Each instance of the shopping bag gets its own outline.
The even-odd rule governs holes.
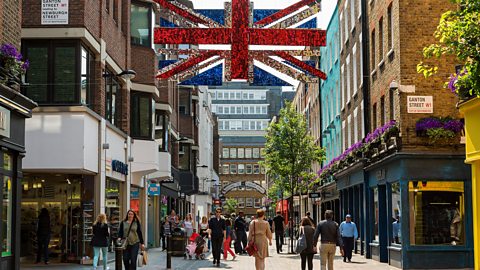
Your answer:
[[[303,231],[303,227],[301,227],[301,233],[299,239],[297,241],[297,245],[295,251],[298,254],[302,252],[302,251],[306,249],[307,245],[305,235]]]
[[[143,251],[143,265],[147,265],[148,263],[148,255],[147,251]]]
[[[142,267],[144,266],[143,261],[143,256],[144,258],[143,253],[144,252],[140,252],[137,257],[137,265],[138,267]]]

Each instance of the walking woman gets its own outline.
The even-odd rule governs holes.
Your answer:
[[[204,239],[204,237],[208,237],[208,229],[209,229],[208,224],[208,220],[206,216],[203,216],[200,225],[200,234]],[[208,238],[208,251],[210,251],[211,245],[211,240]]]
[[[145,250],[143,235],[141,229],[141,225],[138,218],[136,214],[133,210],[129,210],[126,217],[124,221],[121,222],[119,232],[119,239],[126,239],[126,247],[123,253],[123,259],[124,265],[126,270],[136,270],[137,264],[137,258],[139,251],[139,247],[142,251]]]
[[[106,221],[106,215],[102,213],[98,215],[96,220],[93,226],[93,232],[92,245],[94,250],[93,269],[97,268],[100,252],[101,250],[103,257],[103,270],[107,269],[107,256],[108,252],[107,252],[109,240],[109,230],[108,225]]]
[[[257,219],[251,221],[249,227],[248,243],[252,240],[254,241],[257,247],[258,251],[254,254],[255,258],[255,264],[256,270],[265,270],[265,258],[269,256],[268,245],[272,246],[272,235],[269,224],[265,219],[265,212],[262,208],[257,211]]]
[[[229,253],[233,256],[232,260],[235,260],[236,256],[234,252],[230,249],[232,239],[231,234],[232,236],[232,223],[230,219],[226,219],[225,226],[226,224],[226,238],[223,244],[223,250],[224,260],[227,260],[228,253]]]
[[[303,233],[307,244],[305,249],[300,253],[301,259],[301,270],[305,270],[307,262],[308,262],[308,270],[313,270],[313,259],[314,255],[316,252],[316,246],[313,245],[313,239],[314,233],[315,231],[314,226],[311,221],[308,217],[303,217],[300,223],[299,235]]]
[[[188,240],[193,233],[193,222],[191,213],[188,213],[183,223],[183,227],[184,227],[187,238]]]

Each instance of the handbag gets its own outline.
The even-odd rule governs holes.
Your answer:
[[[298,254],[305,250],[307,246],[306,239],[304,232],[304,230],[303,226],[300,227],[301,233],[298,240],[297,241],[297,245],[295,251]]]
[[[234,230],[231,230],[230,233],[231,239],[232,241],[236,241],[237,239],[237,238],[236,234]]]
[[[133,220],[130,224],[126,237],[124,239],[120,239],[119,242],[118,246],[123,249],[126,249],[127,243],[127,239],[131,231],[131,228],[134,221]]]
[[[249,241],[246,248],[245,249],[249,255],[250,256],[254,255],[258,250],[258,248],[255,242],[255,221],[253,221],[254,225],[253,238],[253,240]]]
[[[143,252],[140,252],[137,256],[137,267],[143,267],[144,265],[144,256]]]

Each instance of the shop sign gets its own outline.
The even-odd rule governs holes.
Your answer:
[[[111,164],[112,170],[119,173],[124,175],[128,175],[128,165],[120,161],[116,160],[112,160]]]
[[[41,23],[43,25],[68,24],[69,6],[69,0],[42,0],[42,5],[41,12],[42,14]]]
[[[10,110],[6,109],[7,108],[0,107],[0,136],[3,136],[9,138],[10,136]]]
[[[320,193],[316,192],[318,193],[309,193],[309,198],[320,198]]]
[[[148,195],[151,196],[159,196],[160,194],[160,184],[158,183],[149,183],[148,188]]]
[[[118,200],[115,198],[111,199],[106,199],[105,207],[118,207],[117,202]]]
[[[433,96],[407,96],[407,112],[410,113],[433,113]]]

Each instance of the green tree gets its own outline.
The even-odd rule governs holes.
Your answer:
[[[235,212],[237,207],[237,201],[234,199],[230,198],[228,199],[227,199],[225,203],[224,208],[230,214]]]
[[[442,14],[438,27],[434,34],[438,41],[437,43],[429,45],[423,49],[424,58],[439,58],[445,55],[455,55],[457,59],[463,63],[463,67],[450,77],[450,80],[445,84],[451,91],[457,93],[461,99],[467,99],[471,97],[480,96],[480,1],[476,0],[450,0],[458,5],[458,9],[449,11]],[[427,77],[431,76],[437,72],[437,67],[433,64],[429,64],[421,62],[417,66],[417,72],[422,73]]]
[[[285,107],[281,110],[277,121],[270,124],[267,130],[265,150],[264,155],[265,159],[263,163],[269,176],[273,179],[278,188],[284,192],[293,195],[302,191],[315,176],[311,169],[312,164],[316,162],[320,163],[324,158],[325,154],[324,150],[315,144],[313,137],[309,135],[309,131],[304,116],[296,112],[295,108],[291,103],[287,103]],[[293,235],[293,217],[291,209],[293,209],[293,196],[290,196],[289,204],[290,230],[290,235]],[[291,236],[291,252],[293,252],[293,239]]]

